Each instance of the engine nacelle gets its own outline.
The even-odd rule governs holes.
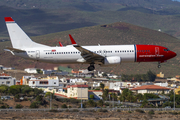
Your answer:
[[[110,57],[106,57],[104,60],[104,65],[109,65],[120,64],[121,62],[121,58],[117,56],[112,56]]]

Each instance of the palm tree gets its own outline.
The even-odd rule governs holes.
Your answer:
[[[100,83],[100,87],[102,90],[103,92],[104,90],[105,85],[102,83]]]

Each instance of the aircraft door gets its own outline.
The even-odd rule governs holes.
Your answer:
[[[40,51],[38,50],[36,50],[36,58],[39,59],[40,57]]]
[[[155,55],[159,55],[159,47],[155,47]]]

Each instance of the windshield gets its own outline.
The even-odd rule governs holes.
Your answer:
[[[164,49],[164,51],[171,51],[168,49]]]

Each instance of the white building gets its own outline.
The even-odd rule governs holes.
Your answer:
[[[103,77],[103,73],[105,72],[99,72],[99,70],[97,76],[99,77]]]
[[[115,79],[119,76],[112,74],[108,74],[106,75],[110,78],[114,78]]]
[[[100,82],[95,82],[94,80],[93,84],[93,88],[96,87],[94,88],[99,87],[100,87]]]
[[[70,79],[70,83],[83,83],[88,82],[80,78],[76,78],[74,79]]]
[[[111,82],[109,84],[109,89],[115,90],[119,90],[121,94],[122,91],[120,90],[126,88],[131,88],[132,90],[132,88],[140,86],[140,83],[138,82],[133,82],[135,83],[129,82],[113,82],[115,83]]]
[[[36,68],[27,68],[23,70],[26,71],[28,73],[35,73],[36,75],[37,71]]]
[[[38,88],[41,87],[41,88],[44,87],[44,88],[51,87],[59,87],[59,80],[57,76],[51,77],[48,76],[47,78],[31,78],[29,81],[29,86],[33,88],[38,87]]]
[[[0,70],[3,70],[4,66],[2,65],[0,65]]]
[[[158,85],[162,87],[168,87],[168,83],[167,82],[165,83],[154,83],[154,85]]]
[[[8,75],[4,73],[1,73],[0,76],[0,85],[7,85],[8,86],[15,85],[16,79],[11,77],[11,76]]]

